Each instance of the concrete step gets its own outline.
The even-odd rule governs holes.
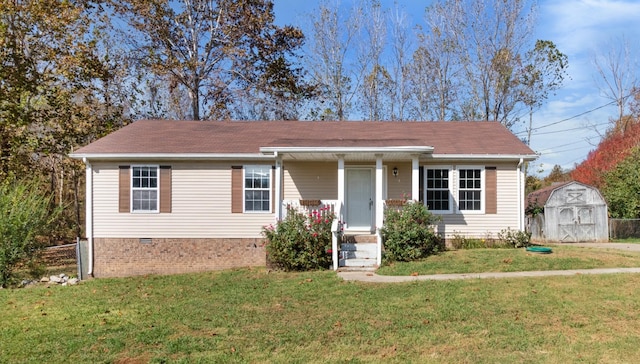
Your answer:
[[[378,267],[373,266],[361,267],[355,267],[341,266],[343,267],[339,267],[338,272],[375,272],[377,268]]]
[[[377,243],[377,235],[375,234],[348,234],[348,233],[344,235],[342,239],[344,243]]]
[[[340,250],[345,251],[360,251],[364,252],[364,251],[376,253],[377,251],[377,244],[375,243],[342,243],[340,246]]]
[[[355,269],[368,268],[375,268],[377,264],[377,243],[342,243],[340,246],[339,263],[339,267],[343,267]]]
[[[339,267],[361,267],[359,268],[366,267],[375,267],[377,262],[376,263],[376,259],[340,259],[339,263]]]

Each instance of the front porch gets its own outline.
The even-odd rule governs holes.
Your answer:
[[[369,148],[329,147],[269,147],[261,148],[262,154],[271,154],[275,157],[274,184],[274,211],[276,220],[283,219],[288,208],[295,208],[307,213],[319,208],[329,206],[337,217],[332,227],[332,260],[334,271],[339,268],[338,250],[347,251],[347,249],[339,249],[339,235],[351,236],[368,235],[374,237],[375,252],[369,260],[374,262],[374,266],[380,266],[382,259],[382,239],[378,229],[383,225],[385,200],[389,198],[398,199],[419,200],[420,188],[420,174],[419,159],[434,152],[432,147],[418,146],[405,146],[401,147],[373,147]]]

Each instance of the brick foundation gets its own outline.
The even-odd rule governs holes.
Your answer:
[[[267,261],[262,239],[159,239],[155,238],[145,241],[135,238],[94,238],[94,267],[93,272],[95,277],[119,277],[150,274],[174,274],[207,271],[252,266],[265,266]]]

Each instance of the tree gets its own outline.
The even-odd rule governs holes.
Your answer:
[[[77,236],[81,232],[71,226],[80,227],[78,191],[81,166],[77,161],[70,161],[67,156],[76,146],[85,144],[117,128],[126,123],[116,88],[120,83],[116,78],[116,71],[106,53],[101,55],[99,49],[100,39],[104,34],[88,3],[60,1],[35,2],[30,1],[0,0],[0,180],[15,176],[46,177],[50,182],[48,187],[57,205],[65,205],[74,200],[75,210],[64,216],[68,223],[58,224],[59,230]]]
[[[604,183],[600,188],[603,195],[608,204],[610,216],[614,218],[640,218],[640,147],[634,147],[627,156],[611,170],[605,172],[603,177]]]
[[[298,97],[302,91],[297,89],[301,76],[301,69],[293,67],[288,57],[295,57],[295,52],[302,44],[304,37],[300,30],[291,26],[279,27],[274,24],[273,3],[268,0],[220,0],[216,1],[198,0],[150,0],[112,0],[111,3],[118,15],[124,18],[138,37],[130,37],[132,46],[140,66],[167,80],[170,93],[182,90],[189,97],[190,111],[188,118],[197,120],[212,118],[233,118],[234,101],[240,98],[254,102],[257,94],[279,100]]]
[[[496,120],[511,129],[518,121],[524,107],[539,106],[546,97],[547,93],[560,86],[561,79],[553,72],[558,69],[563,70],[566,66],[566,59],[551,42],[545,41],[532,42],[535,8],[524,0],[438,0],[427,9],[426,22],[430,28],[421,35],[421,46],[414,55],[415,64],[419,74],[427,75],[421,81],[431,80],[432,89],[413,93],[419,97],[425,97],[423,93],[436,96],[431,100],[426,98],[418,102],[419,110],[435,109],[439,118],[460,118],[468,120]]]
[[[594,56],[593,61],[598,73],[599,77],[596,81],[602,95],[616,104],[618,110],[616,117],[611,121],[615,128],[625,130],[632,118],[628,114],[628,105],[632,95],[639,86],[635,71],[638,66],[632,60],[631,48],[626,40],[623,38],[617,42],[613,40],[609,41],[610,47],[607,53]]]
[[[388,108],[391,98],[392,89],[393,89],[391,76],[382,61],[382,56],[386,43],[386,25],[384,13],[381,8],[380,2],[374,2],[366,9],[363,17],[364,21],[363,27],[365,35],[359,46],[359,66],[365,73],[359,94],[359,103],[366,119],[379,121],[389,119],[390,115]]]
[[[545,186],[551,185],[558,182],[566,182],[571,180],[570,174],[566,171],[562,169],[561,165],[554,165],[552,169],[549,173],[543,180]]]
[[[55,220],[61,209],[57,207],[50,211],[51,198],[40,191],[39,181],[29,180],[17,181],[13,183],[6,180],[0,184],[0,286],[4,287],[9,283],[17,264],[35,257],[38,252],[43,246],[43,241],[40,235],[46,233],[51,223]]]
[[[553,42],[545,40],[537,40],[533,49],[528,51],[525,58],[527,61],[522,68],[519,81],[522,87],[521,94],[522,102],[527,106],[529,114],[529,122],[527,130],[527,135],[526,144],[530,145],[533,126],[533,112],[541,107],[543,103],[548,97],[550,92],[556,91],[561,85],[564,79],[567,75],[568,60],[567,56],[559,51]]]
[[[409,50],[410,42],[410,34],[408,29],[406,13],[397,7],[390,12],[391,41],[392,61],[391,71],[392,83],[392,87],[390,103],[390,118],[393,120],[405,121],[409,115],[408,108],[410,97],[410,90],[409,86],[410,74],[410,66],[409,68],[410,54]]]
[[[330,120],[346,120],[352,107],[352,103],[364,73],[362,68],[354,68],[349,64],[347,55],[352,53],[351,47],[362,27],[362,8],[357,6],[352,8],[348,13],[340,11],[339,4],[331,5],[327,1],[323,1],[313,18],[312,43],[310,47],[310,67],[315,84],[319,87],[320,104],[324,104],[319,111],[314,111],[315,117]]]
[[[607,172],[615,168],[621,161],[627,157],[633,148],[640,144],[640,123],[636,122],[628,127],[626,131],[618,130],[611,131],[599,144],[596,149],[588,153],[587,157],[584,161],[574,168],[571,174],[572,178],[580,182],[594,186],[598,188],[602,187],[604,183],[603,175]]]

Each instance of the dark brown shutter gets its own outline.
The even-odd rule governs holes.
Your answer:
[[[126,213],[130,212],[130,166],[119,166],[119,213]]]
[[[232,195],[231,198],[231,205],[232,213],[243,213],[243,187],[244,183],[243,178],[243,173],[242,166],[232,166],[231,175],[231,191]]]
[[[160,208],[159,213],[171,213],[172,205],[172,171],[171,166],[160,166],[160,185],[159,183],[160,191]]]
[[[497,172],[496,167],[485,167],[485,187],[486,191],[485,196],[486,196],[485,207],[485,214],[497,214]]]

